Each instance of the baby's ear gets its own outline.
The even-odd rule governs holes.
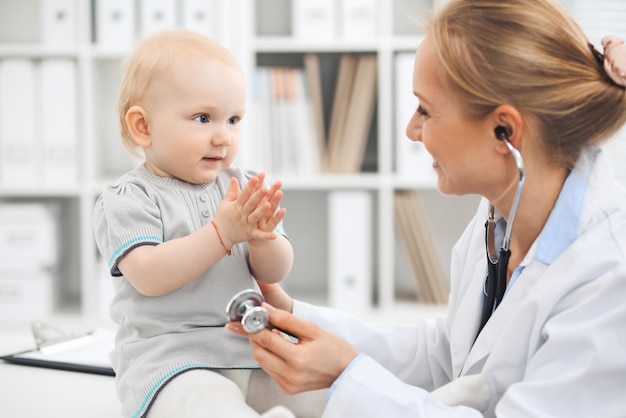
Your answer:
[[[139,147],[146,148],[151,145],[151,139],[149,130],[146,110],[142,107],[134,104],[127,112],[125,116],[125,121],[129,131],[136,143]]]

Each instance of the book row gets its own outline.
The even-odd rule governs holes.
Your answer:
[[[258,167],[282,175],[316,175],[322,173],[359,173],[361,169],[372,122],[375,116],[377,60],[374,54],[342,54],[339,59],[339,67],[333,92],[322,92],[319,56],[315,54],[304,54],[303,59],[304,67],[257,67],[252,82],[252,97],[254,133],[242,151],[245,165]],[[324,109],[323,93],[332,96],[331,109]],[[325,114],[330,114],[328,124]]]
[[[376,153],[369,155],[368,150],[374,148],[378,139],[377,124],[378,62],[376,54],[362,53],[320,54],[306,53],[301,55],[301,61],[291,66],[261,65],[255,69],[251,82],[251,120],[246,122],[254,128],[241,152],[241,165],[281,175],[352,174],[377,170]],[[394,112],[393,132],[383,132],[384,140],[393,140],[395,159],[394,172],[400,177],[416,181],[420,185],[433,188],[436,183],[436,175],[432,167],[432,159],[421,144],[408,139],[405,132],[407,123],[417,109],[417,100],[412,92],[413,53],[399,53],[395,55]]]
[[[375,54],[345,54],[340,55],[333,86],[323,91],[320,69],[320,57],[316,54],[303,54],[303,67],[258,67],[253,75],[251,84],[253,117],[248,123],[255,130],[242,150],[242,165],[282,175],[314,175],[322,173],[358,173],[364,170],[367,143],[377,138],[373,131],[377,90],[377,60]],[[79,168],[77,133],[79,129],[76,62],[72,59],[58,58],[35,60],[19,58],[8,58],[0,61],[0,185],[71,185],[77,183]],[[411,87],[413,54],[396,55],[396,82],[395,173],[433,186],[436,179],[429,156],[421,144],[407,140],[404,128],[417,106]]]
[[[371,255],[374,248],[373,235],[373,195],[366,191],[332,191],[328,197],[328,229],[329,239],[328,254],[329,306],[357,314],[363,314],[372,309],[373,281],[373,267]],[[401,239],[399,243],[407,256],[411,269],[414,293],[420,303],[431,304],[446,304],[448,298],[449,286],[444,267],[437,253],[433,233],[429,227],[423,206],[418,195],[412,192],[399,192],[394,195],[396,225]]]

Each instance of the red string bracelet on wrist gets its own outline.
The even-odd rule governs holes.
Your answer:
[[[216,232],[219,239],[220,243],[228,256],[232,255],[232,250],[227,248],[223,241],[222,237],[219,231],[217,226],[214,221],[209,222],[212,224]]]

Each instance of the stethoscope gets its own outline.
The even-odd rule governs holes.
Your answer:
[[[485,287],[485,301],[477,336],[481,331],[495,310],[503,299],[507,283],[507,272],[509,260],[511,253],[510,248],[510,241],[512,228],[519,205],[525,179],[523,159],[520,152],[509,142],[507,129],[502,126],[498,126],[495,130],[496,137],[505,143],[513,156],[516,163],[519,177],[515,194],[508,221],[507,222],[502,246],[498,255],[495,244],[495,236],[496,222],[494,214],[495,210],[491,203],[489,209],[488,219],[485,225],[486,231],[486,247],[488,271]]]
[[[266,328],[270,329],[278,329],[286,339],[293,343],[298,344],[298,337],[287,331],[269,324],[269,313],[266,308],[262,306],[264,299],[262,294],[254,289],[245,289],[234,295],[227,304],[226,310],[226,314],[228,321],[233,321],[240,322],[244,330],[248,333],[257,333]]]
[[[495,235],[496,223],[494,206],[490,203],[488,220],[485,225],[486,229],[486,250],[488,263],[488,272],[485,287],[486,296],[479,328],[477,333],[477,337],[501,301],[505,293],[508,264],[511,252],[509,247],[512,228],[519,205],[525,179],[523,160],[519,151],[509,142],[506,128],[499,126],[495,129],[496,137],[504,142],[510,151],[516,163],[519,177],[513,202],[506,227],[502,246],[498,255],[495,246]],[[269,324],[269,314],[262,304],[264,300],[260,293],[252,289],[247,289],[233,296],[227,305],[226,314],[229,321],[239,321],[247,333],[256,333],[265,328],[275,328]],[[296,342],[298,338],[281,329],[284,334],[294,338]]]

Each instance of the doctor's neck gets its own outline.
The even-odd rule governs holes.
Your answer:
[[[554,207],[569,171],[563,167],[526,164],[526,180],[519,207],[517,211],[511,235],[511,266],[518,266],[543,229]],[[503,214],[508,219],[508,207]]]

